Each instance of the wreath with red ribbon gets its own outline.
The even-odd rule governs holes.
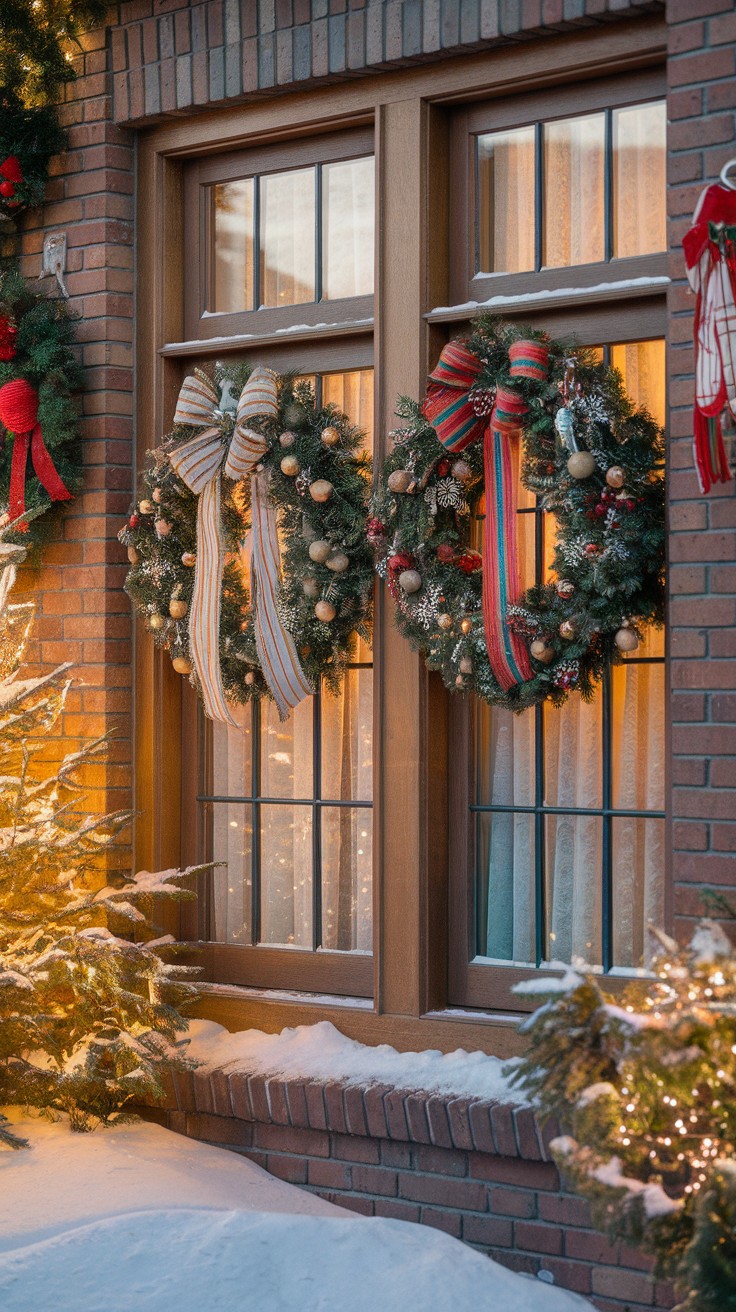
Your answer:
[[[0,274],[0,436],[3,442],[0,457],[0,523],[6,540],[28,543],[41,537],[38,517],[54,503],[70,499],[81,483],[77,408],[72,395],[81,383],[81,372],[73,349],[73,326],[62,303],[34,292],[15,269]]]
[[[377,570],[388,580],[400,629],[451,690],[474,691],[489,702],[517,710],[549,700],[559,705],[573,689],[589,698],[608,666],[636,648],[646,624],[662,624],[664,607],[664,525],[663,434],[650,415],[627,398],[620,375],[589,352],[540,332],[481,316],[467,337],[447,344],[432,374],[423,404],[402,397],[397,410],[401,420],[375,496],[369,534],[377,552]],[[521,486],[536,496],[538,533],[548,543],[547,516],[554,520],[554,540],[532,586],[525,586],[520,549],[520,513]]]

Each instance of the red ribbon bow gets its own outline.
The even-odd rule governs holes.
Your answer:
[[[72,496],[60,477],[44,442],[38,416],[38,394],[27,380],[17,379],[0,386],[0,422],[14,438],[10,480],[9,511],[11,523],[22,516],[25,510],[25,480],[29,448],[36,475],[52,501],[68,500]],[[24,522],[15,525],[18,531],[27,531],[28,525]]]

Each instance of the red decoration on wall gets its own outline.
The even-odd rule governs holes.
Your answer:
[[[16,354],[16,344],[17,329],[10,319],[5,316],[0,315],[0,361],[7,362],[13,359]]]
[[[29,449],[36,475],[52,501],[71,499],[71,495],[59,475],[44,442],[38,416],[38,394],[31,384],[22,379],[15,379],[0,387],[0,423],[15,438],[11,466],[9,515],[12,522],[19,519],[25,511],[25,479]],[[25,522],[17,525],[18,531],[26,531],[28,526]]]

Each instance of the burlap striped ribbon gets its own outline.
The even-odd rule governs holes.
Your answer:
[[[223,572],[226,552],[221,519],[221,473],[236,481],[251,475],[253,546],[251,566],[256,642],[262,672],[282,717],[312,691],[301,667],[292,638],[284,628],[278,615],[277,598],[280,581],[280,561],[276,517],[268,492],[268,475],[256,469],[267,449],[267,439],[248,426],[258,416],[274,417],[278,412],[275,377],[270,370],[257,365],[243,389],[235,417],[220,408],[220,399],[212,381],[202,372],[186,378],[181,389],[173,422],[204,430],[172,451],[169,461],[177,474],[197,497],[197,559],[189,618],[189,642],[193,664],[200,684],[205,712],[210,718],[235,726],[225,700],[220,663],[220,609]]]
[[[512,390],[498,388],[490,419],[477,415],[469,391],[476,383],[481,370],[480,362],[463,343],[455,341],[443,348],[438,364],[430,377],[423,412],[434,428],[441,443],[448,451],[457,453],[483,436],[484,449],[486,516],[483,549],[483,614],[488,659],[497,682],[505,691],[531,677],[533,673],[526,644],[507,626],[507,609],[521,594],[517,540],[519,430],[527,410],[523,402]]]

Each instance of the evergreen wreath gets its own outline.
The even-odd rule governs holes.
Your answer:
[[[278,416],[251,421],[268,443],[257,468],[268,474],[268,497],[278,516],[282,576],[276,602],[281,623],[292,639],[305,677],[315,691],[321,679],[337,692],[357,634],[369,642],[373,570],[372,553],[366,534],[370,470],[369,458],[361,451],[362,433],[332,404],[317,409],[312,386],[289,375],[276,377]],[[203,694],[192,653],[188,619],[197,565],[197,498],[172,467],[171,456],[197,433],[196,428],[176,423],[162,445],[150,454],[140,498],[118,536],[127,549],[130,566],[125,587],[157,644],[168,651],[175,667]],[[222,686],[228,702],[244,704],[272,694],[261,667],[256,640],[255,610],[250,593],[244,547],[253,526],[250,479],[221,477],[221,533],[226,552],[219,613],[219,651]],[[250,365],[217,364],[212,374],[197,370],[193,381],[218,388],[223,398],[239,396],[254,371]]]
[[[0,455],[0,526],[5,529],[4,540],[30,545],[41,543],[48,531],[37,520],[54,502],[68,499],[81,487],[82,477],[77,408],[73,394],[81,385],[81,372],[73,346],[74,327],[63,302],[35,292],[15,267],[0,272],[0,432],[5,438]]]
[[[471,690],[491,703],[517,711],[546,701],[561,705],[573,689],[589,700],[608,666],[636,647],[644,626],[664,622],[664,533],[663,434],[650,415],[627,398],[619,372],[598,361],[592,351],[486,315],[478,317],[466,339],[451,345],[472,361],[475,378],[464,398],[467,429],[487,422],[521,430],[520,480],[557,522],[551,575],[503,607],[506,638],[521,645],[529,676],[503,687],[489,662],[483,611],[483,559],[472,543],[484,484],[483,442],[455,445],[455,456],[445,451],[425,413],[437,414],[437,406],[402,397],[396,410],[403,426],[394,433],[395,448],[386,460],[373,504],[369,534],[376,548],[378,573],[390,582],[399,628],[451,690]]]

